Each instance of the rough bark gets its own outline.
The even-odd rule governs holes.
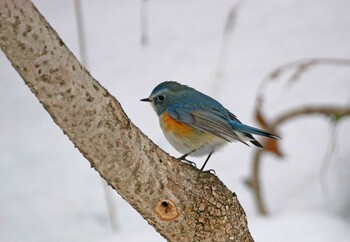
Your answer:
[[[68,49],[56,33],[37,10],[30,1],[21,0],[15,1],[0,0],[0,47],[25,82],[52,117],[54,121],[63,131],[101,176],[153,226],[164,237],[170,241],[253,241],[248,229],[245,214],[236,196],[216,177],[210,173],[202,172],[169,156],[146,137],[128,118],[115,98],[93,78]]]

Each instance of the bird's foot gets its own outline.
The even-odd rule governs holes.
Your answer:
[[[196,163],[188,160],[186,159],[184,159],[182,160],[189,164],[197,168]]]
[[[215,170],[213,169],[205,170],[203,171],[201,168],[201,171],[206,172],[210,173],[214,175],[216,174]]]
[[[185,162],[197,168],[196,163],[188,160],[186,159],[187,155],[187,154],[184,155],[178,158],[177,159]]]

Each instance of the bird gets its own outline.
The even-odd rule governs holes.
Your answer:
[[[263,130],[243,124],[236,116],[215,99],[193,88],[174,81],[163,81],[154,88],[149,97],[142,99],[139,101],[150,102],[152,106],[159,118],[160,126],[168,142],[179,152],[183,155],[177,159],[195,165],[195,163],[185,159],[189,156],[198,157],[203,156],[207,156],[205,161],[200,170],[203,171],[212,154],[227,144],[232,142],[237,141],[249,146],[250,143],[262,149],[263,147],[260,142],[255,139],[252,135],[257,135],[267,137],[273,139],[278,139],[280,137]]]

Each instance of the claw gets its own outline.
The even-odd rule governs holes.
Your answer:
[[[187,155],[184,155],[178,158],[177,159],[185,162],[197,168],[196,163],[188,160],[186,158]]]
[[[210,170],[206,170],[202,172],[208,172],[214,175],[216,175],[216,173],[214,169],[208,169]]]
[[[186,159],[182,160],[189,164],[197,168],[196,163],[188,160]]]

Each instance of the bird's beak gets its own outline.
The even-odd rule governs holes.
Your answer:
[[[144,98],[139,101],[147,102],[151,102],[152,100],[149,98]]]

